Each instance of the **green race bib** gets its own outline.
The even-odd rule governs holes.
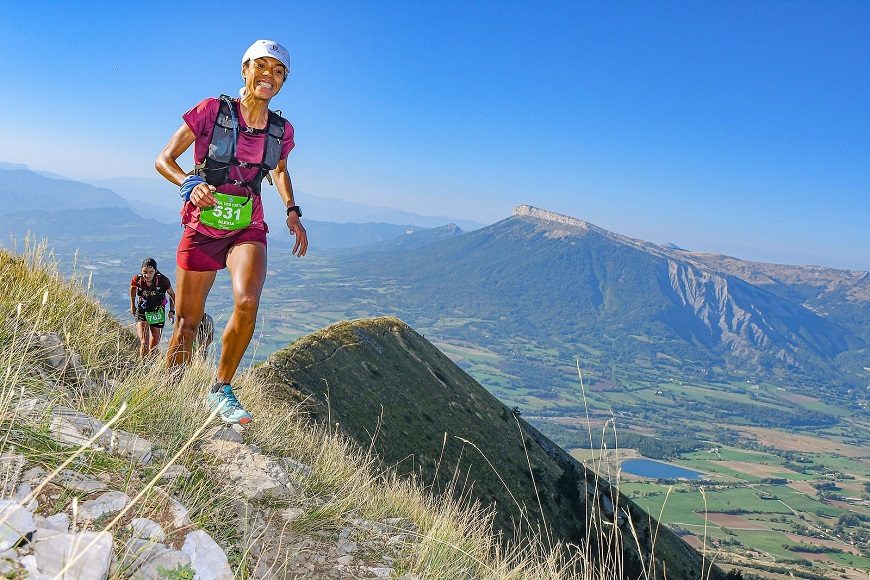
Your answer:
[[[153,325],[158,324],[165,323],[166,316],[165,315],[165,309],[162,307],[155,311],[151,312],[147,311],[144,312],[145,318],[149,325]]]
[[[224,230],[237,230],[245,228],[251,224],[253,203],[250,198],[243,196],[237,196],[215,192],[212,192],[217,202],[214,207],[201,209],[199,218],[200,222],[211,227]]]

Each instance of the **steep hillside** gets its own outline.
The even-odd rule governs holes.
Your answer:
[[[391,297],[411,316],[472,318],[482,334],[525,336],[546,345],[561,344],[570,352],[572,344],[582,343],[601,353],[595,358],[600,364],[655,366],[663,362],[692,367],[703,373],[739,369],[775,376],[801,376],[806,380],[823,378],[848,384],[860,384],[860,366],[838,364],[837,357],[864,346],[864,339],[853,328],[785,296],[694,259],[681,252],[615,234],[580,220],[521,205],[512,217],[485,228],[412,251],[385,256],[361,256],[346,265],[349,275],[401,281],[400,288]]]
[[[588,537],[606,555],[622,544],[626,576],[639,577],[643,566],[630,527],[635,529],[643,558],[647,560],[657,523],[630,501],[594,475],[508,409],[421,336],[395,317],[341,322],[297,341],[271,357],[253,373],[255,379],[276,402],[292,400],[306,405],[314,419],[337,426],[366,449],[369,445],[386,464],[415,475],[441,492],[454,483],[473,498],[496,507],[496,524],[509,535],[547,529],[553,540],[583,545]],[[666,565],[668,578],[699,578],[703,565],[700,555],[667,529],[660,528],[654,550],[659,570]],[[612,521],[615,513],[621,537],[613,538],[606,523]]]

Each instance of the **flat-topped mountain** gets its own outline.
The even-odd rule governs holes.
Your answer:
[[[652,552],[657,562],[655,577],[662,577],[666,566],[668,579],[697,579],[705,568],[700,555],[664,526],[658,528],[655,520],[575,460],[497,400],[428,341],[398,319],[387,317],[339,323],[300,339],[269,357],[266,363],[253,371],[256,380],[276,402],[296,401],[304,405],[316,420],[335,424],[364,448],[372,448],[385,464],[416,475],[439,491],[449,490],[451,481],[474,499],[496,508],[496,525],[507,534],[541,532],[546,527],[553,540],[583,545],[587,537],[607,555],[622,546],[625,577],[639,577]],[[610,524],[615,520],[622,536],[616,541]],[[654,550],[651,540],[658,530]],[[715,568],[710,578],[719,576]]]
[[[579,343],[590,347],[581,351],[586,361],[603,366],[676,367],[714,376],[736,370],[808,381],[820,379],[851,386],[864,383],[859,359],[867,344],[868,286],[867,273],[830,273],[814,286],[805,280],[814,270],[800,267],[754,267],[757,274],[749,277],[738,263],[664,247],[610,232],[585,221],[528,206],[519,206],[511,217],[490,226],[409,251],[358,257],[344,266],[350,275],[400,281],[402,287],[390,296],[408,316],[472,318],[479,335],[519,335],[578,352],[571,345]]]

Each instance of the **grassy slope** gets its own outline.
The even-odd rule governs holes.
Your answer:
[[[585,501],[584,489],[591,489],[596,481],[559,448],[547,441],[522,421],[522,429],[509,410],[420,335],[394,317],[338,323],[302,339],[274,355],[254,373],[260,383],[271,386],[274,400],[307,401],[309,410],[320,421],[340,424],[342,429],[363,446],[372,446],[385,463],[397,465],[400,471],[418,473],[424,483],[432,482],[436,490],[448,488],[454,476],[483,504],[495,503],[497,525],[510,535],[515,521],[536,531],[544,522],[556,539],[583,544],[589,512],[597,511]],[[699,556],[669,531],[661,529],[656,544],[656,555],[667,561],[669,578],[697,577],[702,565]],[[650,533],[648,516],[637,510],[636,525],[642,544]],[[632,510],[627,499],[619,498],[621,508]],[[631,557],[623,557],[628,572]]]

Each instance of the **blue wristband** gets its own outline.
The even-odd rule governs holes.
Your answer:
[[[198,175],[191,175],[186,178],[180,187],[180,197],[186,201],[190,201],[190,195],[194,188],[201,183],[205,183],[206,182],[203,178]]]

